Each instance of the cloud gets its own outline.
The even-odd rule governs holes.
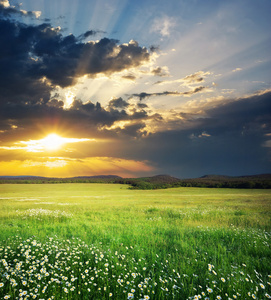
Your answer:
[[[140,108],[146,108],[149,106],[147,104],[143,103],[137,103],[137,106]]]
[[[42,131],[45,135],[51,132],[57,131],[60,135],[68,130],[69,135],[75,135],[83,138],[88,137],[100,139],[117,138],[121,135],[128,135],[133,138],[141,135],[141,132],[145,126],[145,120],[151,119],[153,114],[150,110],[148,112],[144,110],[145,107],[131,105],[126,101],[121,98],[112,98],[108,105],[104,107],[98,102],[95,104],[89,101],[85,103],[78,99],[74,100],[70,108],[64,109],[63,101],[54,98],[46,103],[10,103],[0,102],[0,125],[2,145],[5,146],[5,142],[9,140],[13,141],[33,139],[39,139]],[[124,127],[117,127],[121,122],[126,122]],[[15,130],[13,126],[17,126]]]
[[[271,124],[270,114],[271,108],[271,92],[267,91],[263,93],[254,94],[241,98],[228,98],[215,108],[207,107],[199,114],[179,114],[173,111],[157,123],[158,128],[138,145],[131,141],[130,145],[135,159],[140,159],[143,155],[140,149],[144,148],[144,157],[148,160],[155,162],[163,171],[176,176],[183,177],[192,177],[201,176],[205,174],[218,174],[241,175],[270,172],[271,162],[270,140]],[[155,127],[155,123],[150,126]]]
[[[122,109],[127,107],[128,105],[129,107],[129,103],[124,100],[120,97],[121,98],[115,98],[109,101],[109,105],[108,105],[109,107],[114,109],[115,108],[122,108]]]
[[[31,17],[38,18],[41,16],[41,12],[39,11],[28,11],[20,9],[14,6],[11,6],[8,0],[0,0],[0,16],[9,17],[15,14],[23,16],[27,16]]]
[[[199,71],[193,74],[188,75],[182,79],[185,82],[189,84],[197,83],[205,81],[204,80],[204,79],[206,76],[211,74],[212,73],[208,72]]]
[[[231,71],[234,72],[242,71],[242,68],[237,68],[233,70]]]
[[[158,67],[154,68],[151,72],[153,75],[158,76],[162,76],[160,77],[167,76],[168,76],[169,72],[168,73],[168,68],[166,67]]]
[[[157,84],[163,85],[167,84],[180,83],[181,85],[188,86],[195,84],[202,83],[205,81],[205,77],[206,77],[212,73],[209,72],[199,71],[192,74],[188,75],[183,78],[174,80],[170,80],[158,81],[154,83]]]
[[[148,98],[152,96],[180,96],[184,95],[185,96],[189,96],[200,92],[207,88],[203,86],[201,86],[189,91],[185,92],[171,91],[167,91],[154,93],[150,93],[142,92],[138,94],[132,94],[133,97],[137,97],[141,100]]]
[[[205,132],[202,132],[201,134],[195,135],[193,132],[190,136],[190,138],[193,139],[200,138],[204,138],[211,137],[211,135],[204,131]]]
[[[104,31],[96,30],[89,30],[84,33],[80,35],[79,34],[78,40],[82,40],[86,39],[91,36],[96,36],[96,35],[101,33],[105,33]]]
[[[176,25],[176,20],[172,17],[166,16],[162,16],[164,17],[156,18],[154,21],[151,27],[151,32],[156,32],[165,37],[170,35],[171,31]]]
[[[50,24],[46,23],[39,25],[27,25],[8,18],[4,19],[0,19],[0,28],[1,32],[0,41],[1,46],[0,51],[1,62],[0,75],[0,86],[1,92],[0,101],[13,102],[33,103],[46,102],[50,101],[50,95],[56,87],[67,87],[75,85],[78,79],[84,76],[95,78],[99,74],[106,76],[132,68],[134,69],[148,63],[150,59],[150,54],[145,47],[140,47],[137,42],[132,40],[128,43],[120,44],[117,40],[105,38],[97,41],[82,42],[81,38],[77,38],[73,35],[63,36],[60,27],[53,28]],[[88,36],[95,32],[88,31],[83,35]],[[7,10],[2,5],[2,12]]]
[[[131,74],[127,75],[122,76],[123,79],[125,79],[133,81],[137,78],[135,75]]]

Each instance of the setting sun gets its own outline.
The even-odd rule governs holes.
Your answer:
[[[56,134],[52,133],[54,134],[50,134],[45,138],[41,140],[40,139],[40,144],[44,146],[44,149],[48,151],[52,151],[60,149],[63,144],[66,143],[66,139],[61,137]]]
[[[45,138],[38,140],[21,141],[20,144],[22,144],[27,145],[23,148],[19,147],[18,146],[17,149],[24,149],[28,151],[29,152],[45,152],[56,151],[60,150],[63,146],[65,144],[83,142],[90,141],[94,141],[94,139],[82,138],[68,138],[62,137],[57,134],[53,133],[49,134]],[[17,148],[16,147],[12,147],[12,149]]]

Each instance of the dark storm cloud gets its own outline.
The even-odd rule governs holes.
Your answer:
[[[126,75],[121,77],[124,79],[126,79],[134,81],[137,77],[133,75]]]
[[[162,69],[164,68],[158,67],[152,70],[152,74],[156,76],[162,76],[160,77],[165,76],[168,74]]]
[[[137,103],[137,106],[140,108],[146,108],[149,106],[147,104],[143,103]]]
[[[147,93],[143,92],[138,94],[132,94],[133,97],[137,97],[141,100],[148,98],[152,96],[168,96],[166,95],[175,96],[188,95],[192,95],[202,91],[203,90],[207,88],[203,86],[199,86],[201,87],[198,87],[193,90],[186,92],[168,91],[161,92],[155,93]]]
[[[42,99],[46,102],[49,100],[51,91],[57,86],[64,87],[70,86],[75,84],[78,78],[85,75],[92,77],[102,73],[107,75],[127,69],[131,67],[136,67],[149,60],[150,55],[146,48],[139,46],[137,42],[132,41],[128,44],[118,44],[118,40],[104,38],[96,42],[90,42],[84,43],[73,35],[63,36],[59,28],[53,28],[50,24],[32,25],[28,25],[6,18],[0,20],[0,91],[1,89],[0,101],[37,103]],[[87,36],[95,32],[88,31],[83,35]]]
[[[132,122],[131,127],[122,130],[131,135],[145,126],[144,120],[148,119],[149,115],[141,108],[126,113],[129,103],[121,98],[111,100],[106,108],[99,103],[95,104],[91,102],[83,103],[77,98],[69,109],[64,109],[64,103],[56,93],[52,97],[52,93],[57,86],[64,87],[74,85],[79,77],[86,75],[93,77],[101,73],[108,75],[120,71],[141,65],[149,60],[150,55],[146,48],[140,47],[137,42],[132,41],[127,44],[119,44],[117,40],[105,38],[98,41],[82,42],[82,37],[87,38],[99,32],[97,31],[87,31],[77,39],[74,35],[63,36],[60,28],[53,28],[48,22],[40,25],[27,25],[7,17],[17,12],[1,7],[2,11],[5,11],[5,18],[0,18],[0,99],[0,120],[1,140],[15,140],[33,136],[42,130],[54,130],[58,128],[68,128],[72,132],[96,136],[117,134],[112,130],[105,130],[116,122],[121,121]]]
[[[112,108],[124,108],[129,106],[129,103],[121,98],[121,97],[117,98],[116,98],[109,101],[109,107]]]
[[[88,31],[87,31],[83,34],[79,35],[78,39],[81,40],[86,39],[91,36],[94,36],[101,33],[105,33],[104,31],[96,30],[90,30]]]
[[[160,50],[159,47],[160,46],[156,46],[152,45],[151,47],[150,45],[150,51],[153,52],[158,52]]]
[[[116,122],[121,121],[127,121],[133,125],[130,130],[123,128],[122,132],[133,134],[136,124],[140,124],[139,128],[145,127],[145,121],[152,116],[142,109],[138,111],[135,108],[132,112],[128,113],[124,110],[129,104],[120,98],[112,100],[110,105],[106,108],[99,103],[95,104],[91,102],[84,103],[76,98],[69,110],[63,109],[63,101],[56,99],[52,99],[46,103],[31,104],[17,103],[0,103],[0,128],[4,133],[1,134],[2,141],[11,139],[13,140],[24,139],[24,136],[33,138],[34,135],[39,133],[41,129],[47,132],[58,129],[66,131],[68,129],[69,132],[77,135],[81,134],[85,136],[99,137],[110,136],[116,137],[116,134],[120,132],[120,129],[112,130],[106,130]],[[14,125],[18,126],[18,130],[13,130],[12,127]]]
[[[181,177],[194,177],[201,176],[205,174],[215,174],[242,175],[260,173],[270,173],[271,167],[271,147],[266,147],[268,139],[270,141],[271,125],[271,119],[270,115],[271,107],[271,92],[267,92],[262,94],[239,99],[232,99],[220,106],[212,109],[207,109],[201,117],[196,115],[182,114],[183,120],[178,119],[171,121],[176,124],[166,124],[175,128],[167,131],[154,133],[145,138],[139,146],[135,143],[130,145],[135,156],[135,159],[146,159],[154,162],[161,167],[161,169],[170,174]],[[144,148],[144,154],[139,150]]]
[[[150,93],[142,92],[138,94],[132,94],[133,97],[137,97],[141,100],[146,99],[144,98],[148,98],[152,96],[159,96],[172,95],[177,96],[175,95],[179,95],[183,94],[176,91],[163,91],[165,92],[154,93]]]
[[[109,75],[115,72],[118,72],[131,67],[136,67],[149,60],[149,54],[146,48],[139,47],[137,43],[118,45],[118,41],[112,39],[104,38],[97,42],[79,43],[76,40],[74,36],[68,36],[64,38],[58,33],[52,35],[56,36],[51,37],[51,30],[49,27],[49,33],[48,40],[43,39],[33,47],[33,53],[43,58],[42,62],[37,62],[34,68],[32,68],[32,72],[40,76],[45,76],[50,80],[52,84],[66,87],[75,83],[77,78],[86,75],[93,77],[100,73]]]

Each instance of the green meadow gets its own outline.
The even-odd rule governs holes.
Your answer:
[[[0,185],[0,299],[176,299],[271,299],[271,251],[270,247],[271,235],[271,190],[184,188],[176,188],[161,190],[130,190],[129,186],[113,184],[4,184]]]

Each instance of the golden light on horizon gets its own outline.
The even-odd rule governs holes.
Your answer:
[[[33,176],[58,177],[62,178],[66,177],[81,176],[110,175],[115,174],[120,176],[129,178],[136,175],[133,174],[140,172],[149,175],[155,171],[155,167],[151,165],[149,161],[141,161],[125,159],[114,157],[87,157],[79,159],[60,156],[49,156],[47,157],[43,156],[39,157],[33,156],[34,157],[24,160],[12,160],[1,163],[0,176],[17,176],[30,174]]]

